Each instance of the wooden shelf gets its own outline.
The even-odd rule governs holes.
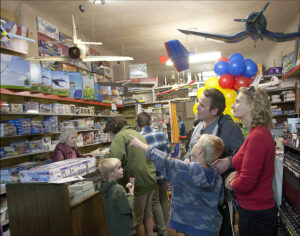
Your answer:
[[[282,80],[283,80],[292,76],[296,76],[300,74],[300,65],[299,65],[295,67],[288,72],[284,75],[282,76]]]
[[[2,94],[18,96],[28,97],[46,99],[59,101],[63,101],[73,103],[81,103],[94,105],[105,106],[111,107],[111,103],[106,103],[95,101],[89,101],[81,99],[77,99],[68,97],[63,97],[55,95],[49,95],[41,93],[32,93],[29,91],[19,91],[11,90],[3,88],[0,88],[0,94]],[[118,105],[116,106],[120,108],[125,107],[122,105]]]

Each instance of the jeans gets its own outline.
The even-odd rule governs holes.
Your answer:
[[[240,207],[239,210],[239,235],[242,236],[277,236],[277,209],[276,204],[274,207],[266,210],[247,210]]]
[[[155,218],[156,224],[158,230],[158,234],[166,236],[167,234],[168,211],[168,207],[167,188],[167,180],[164,180],[157,183],[155,191],[153,197],[152,205],[154,218]]]

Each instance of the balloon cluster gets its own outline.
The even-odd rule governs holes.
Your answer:
[[[211,77],[206,81],[205,86],[198,89],[197,94],[197,98],[199,99],[205,89],[210,88],[215,88],[219,90],[224,94],[226,102],[226,107],[224,113],[229,115],[236,121],[237,119],[233,117],[233,112],[231,107],[235,100],[237,95],[237,90],[241,87],[248,87],[253,82],[251,78],[256,75],[258,69],[256,64],[253,60],[249,59],[244,59],[242,55],[238,53],[233,53],[229,58],[223,57],[218,59],[214,66],[214,72],[221,77],[217,78],[218,77]],[[196,103],[193,108],[193,112],[197,115],[197,109],[198,103]]]

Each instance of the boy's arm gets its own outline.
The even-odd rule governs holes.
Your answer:
[[[132,195],[127,195],[127,194],[123,186],[119,185],[117,185],[118,189],[118,193],[116,198],[114,202],[117,208],[120,212],[122,214],[126,215],[131,214],[133,210],[134,200],[134,196]]]

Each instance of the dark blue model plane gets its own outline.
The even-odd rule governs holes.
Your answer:
[[[263,37],[276,42],[281,42],[299,39],[300,37],[300,32],[287,33],[287,34],[284,33],[272,32],[266,29],[267,25],[266,19],[263,13],[269,5],[269,1],[267,3],[260,12],[254,12],[249,15],[246,19],[234,19],[234,21],[239,22],[245,22],[245,30],[236,34],[232,35],[219,34],[209,33],[189,30],[177,29],[181,32],[185,34],[189,34],[196,35],[216,40],[223,41],[229,43],[234,43],[239,42],[243,40],[248,37],[250,37],[254,40],[260,39],[263,40]]]

